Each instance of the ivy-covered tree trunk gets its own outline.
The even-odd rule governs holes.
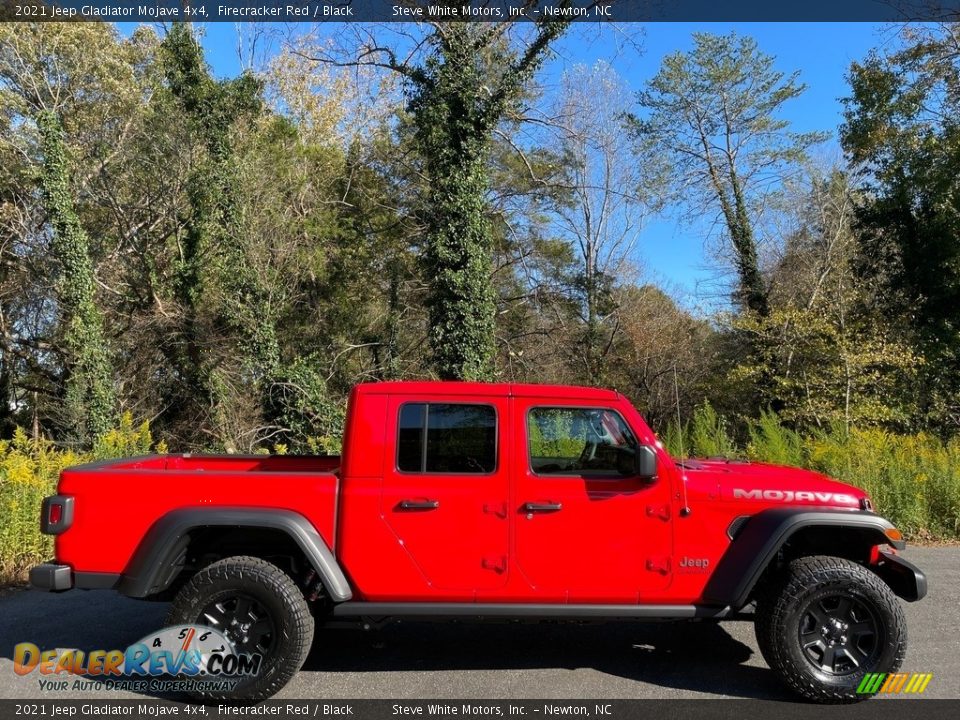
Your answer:
[[[215,361],[204,350],[204,338],[209,334],[205,318],[209,309],[205,307],[209,274],[209,254],[213,241],[210,237],[216,226],[215,209],[220,188],[213,185],[216,173],[211,171],[209,158],[204,158],[192,169],[185,186],[187,203],[181,212],[183,231],[179,246],[179,257],[175,269],[172,288],[181,312],[174,361],[178,375],[184,384],[179,397],[172,400],[173,414],[194,418],[199,413],[210,413],[211,430],[218,439],[223,439],[216,417],[216,408],[220,405],[215,378]],[[194,131],[203,131],[204,125],[195,119],[203,110],[213,82],[203,65],[202,52],[187,25],[177,22],[171,28],[161,47],[161,57],[174,112],[182,112]]]
[[[11,435],[16,426],[13,409],[13,374],[11,367],[10,349],[4,339],[0,339],[0,438],[5,438]]]
[[[743,191],[742,182],[735,171],[731,168],[729,182],[733,199],[733,208],[724,197],[722,203],[729,234],[734,250],[735,263],[739,279],[737,297],[740,305],[755,313],[762,318],[766,318],[769,314],[768,290],[760,270],[756,239]],[[718,185],[718,195],[723,196],[723,190]]]
[[[259,379],[262,393],[261,406],[267,417],[275,410],[270,390],[280,370],[280,346],[265,294],[255,270],[250,267],[242,241],[243,231],[242,207],[238,199],[239,173],[230,135],[234,121],[261,111],[261,84],[249,74],[232,81],[217,83],[204,63],[202,49],[186,23],[175,23],[164,42],[166,75],[170,91],[197,137],[204,156],[187,180],[189,211],[176,282],[177,297],[183,307],[184,360],[183,373],[199,401],[210,409],[215,435],[229,447],[221,416],[228,401],[218,368],[204,355],[205,332],[197,317],[210,312],[204,305],[209,299],[208,290],[218,287],[224,292],[217,319],[237,334],[247,365]]]
[[[493,371],[495,299],[491,282],[490,231],[486,214],[486,195],[489,185],[486,169],[489,146],[488,119],[480,102],[483,74],[465,25],[450,25],[443,37],[440,54],[427,64],[428,77],[411,104],[430,183],[426,201],[427,238],[426,265],[431,284],[429,301],[431,342],[436,370],[442,379],[489,380]]]
[[[94,276],[88,238],[79,222],[70,192],[68,163],[61,122],[53,112],[43,111],[37,118],[43,157],[41,185],[45,207],[52,227],[52,250],[63,271],[59,283],[60,332],[65,361],[66,378],[62,420],[65,433],[76,440],[89,443],[114,423],[115,403],[111,362],[105,338],[103,317],[96,304]]]
[[[519,55],[495,43],[497,35],[470,23],[451,23],[432,36],[436,49],[420,67],[402,69],[413,89],[409,108],[412,112],[429,182],[425,215],[427,226],[426,268],[431,285],[429,300],[431,341],[434,369],[442,379],[492,380],[495,343],[495,295],[491,279],[491,235],[486,205],[489,186],[487,167],[493,133],[508,107],[521,91],[523,84],[541,63],[550,44],[567,29],[569,21],[539,22],[537,34]]]
[[[512,34],[511,29],[521,27],[521,23],[493,27],[482,23],[436,23],[430,32],[406,60],[400,61],[396,49],[378,44],[374,35],[359,57],[345,62],[324,51],[313,59],[338,66],[377,67],[395,72],[404,78],[415,137],[423,164],[426,185],[420,216],[426,226],[423,270],[430,288],[428,302],[432,370],[441,378],[457,380],[491,380],[494,374],[496,294],[492,282],[492,235],[486,206],[489,183],[487,168],[495,128],[522,93],[524,84],[542,63],[552,43],[570,26],[570,20],[541,17]],[[461,0],[437,0],[439,7],[462,5]],[[557,0],[558,8],[571,9],[574,0]]]
[[[8,298],[0,294],[0,438],[11,437],[16,426],[14,406],[14,372],[13,368],[15,361],[13,357],[8,318],[10,318]],[[5,232],[0,238],[0,288],[8,287],[9,273],[9,260],[6,249],[10,239]],[[7,201],[5,188],[0,187],[0,207]]]

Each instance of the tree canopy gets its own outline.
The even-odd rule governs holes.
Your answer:
[[[235,77],[219,78],[210,69],[196,28],[184,24],[121,35],[112,25],[93,23],[0,24],[0,431],[10,437],[16,429],[87,447],[123,416],[150,421],[155,435],[176,450],[337,452],[349,388],[364,380],[425,378],[601,384],[627,393],[660,431],[712,408],[746,441],[749,419],[772,407],[793,428],[906,428],[952,434],[960,421],[960,333],[955,319],[960,285],[956,191],[960,159],[956,119],[959,87],[953,26],[907,30],[896,52],[853,63],[841,141],[847,156],[829,163],[815,160],[824,133],[797,132],[783,112],[805,89],[800,77],[744,36],[695,33],[691,51],[668,54],[639,92],[612,62],[575,67],[551,53],[574,28],[547,21],[521,24],[423,24],[410,31],[353,25],[335,37],[307,31],[275,37],[275,51]],[[717,311],[678,298],[644,260],[647,221],[673,214],[723,249],[716,267],[734,271]]]

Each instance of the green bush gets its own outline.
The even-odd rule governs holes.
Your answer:
[[[807,462],[804,440],[800,433],[783,425],[777,414],[771,411],[764,411],[758,420],[750,423],[748,429],[749,441],[745,452],[750,459],[792,466],[805,466]]]
[[[688,427],[679,425],[675,422],[669,422],[658,435],[659,439],[664,447],[671,456],[675,458],[680,458],[689,457],[691,454],[688,438]]]
[[[708,401],[695,410],[689,433],[691,453],[695,456],[702,457],[719,457],[732,458],[738,454],[737,447],[728,432],[726,420],[716,412]]]
[[[24,573],[29,567],[52,557],[53,549],[52,538],[39,533],[40,508],[43,497],[54,493],[60,472],[64,468],[93,460],[145,454],[152,452],[167,452],[164,443],[153,444],[148,424],[134,426],[131,415],[125,414],[121,419],[120,426],[101,435],[90,452],[80,452],[60,447],[48,440],[29,438],[22,429],[17,429],[12,440],[0,440],[0,583],[22,579]]]

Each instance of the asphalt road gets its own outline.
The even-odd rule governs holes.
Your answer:
[[[325,630],[319,633],[305,667],[277,698],[452,698],[519,699],[524,698],[649,699],[738,697],[790,700],[758,653],[751,623],[732,622],[717,625],[684,623],[572,625],[500,625],[403,623],[379,631]],[[35,675],[19,677],[11,669],[14,644],[30,640],[41,648],[120,649],[162,626],[167,605],[125,599],[111,592],[72,592],[56,595],[23,590],[0,595],[0,698],[43,698]],[[909,630],[909,650],[903,670],[935,674],[924,696],[934,698],[960,698],[960,547],[910,548],[904,555],[926,571],[931,588],[926,600],[905,605]],[[117,692],[49,693],[50,699],[106,697],[125,697]]]

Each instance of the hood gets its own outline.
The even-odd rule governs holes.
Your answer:
[[[765,463],[718,459],[705,460],[689,459],[679,463],[690,485],[714,488],[721,501],[770,506],[783,505],[802,505],[838,507],[860,509],[869,508],[869,500],[864,492],[858,488],[835,480],[816,472],[797,468]]]

